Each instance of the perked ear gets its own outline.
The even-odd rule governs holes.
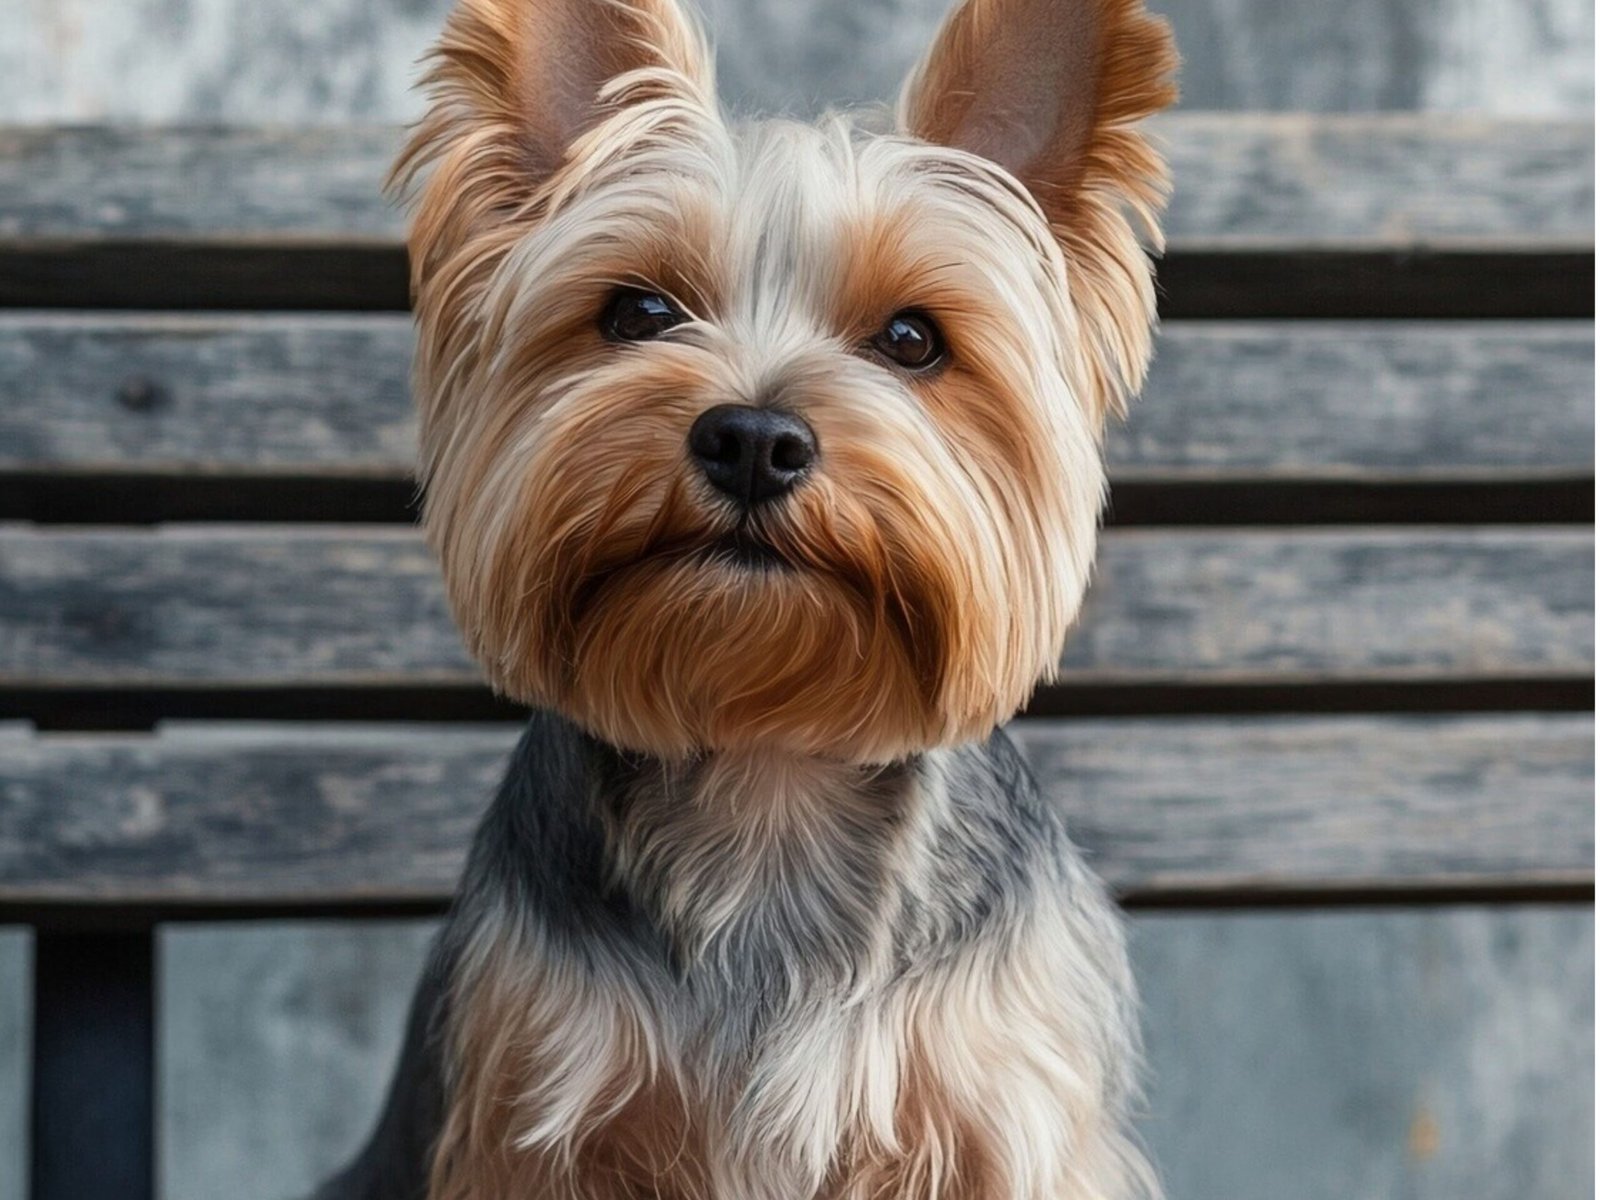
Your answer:
[[[1150,263],[1139,243],[1140,233],[1157,249],[1161,245],[1156,219],[1170,189],[1165,164],[1134,124],[1175,101],[1178,57],[1167,22],[1146,12],[1140,0],[963,0],[900,95],[899,119],[902,130],[923,140],[976,153],[1006,169],[1026,186],[1045,214],[1068,262],[1070,291],[1085,334],[1095,347],[1091,398],[1097,412],[1119,411],[1144,378],[1155,306]]]
[[[699,32],[674,0],[459,0],[434,51],[423,84],[430,103],[390,175],[391,190],[403,193],[418,174],[431,167],[427,188],[417,204],[410,241],[414,290],[473,235],[531,214],[529,206],[583,136],[607,116],[626,107],[657,101],[715,111],[711,56]]]

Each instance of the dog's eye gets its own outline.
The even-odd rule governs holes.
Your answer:
[[[871,340],[871,344],[876,351],[895,364],[910,370],[926,370],[938,364],[945,355],[945,344],[938,327],[930,317],[915,311],[902,311],[892,316]]]
[[[615,292],[609,300],[601,318],[601,329],[607,337],[619,341],[643,341],[655,338],[687,320],[687,316],[672,300],[658,293],[626,287]]]

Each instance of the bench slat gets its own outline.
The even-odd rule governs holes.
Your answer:
[[[1258,530],[1111,530],[1104,538],[1095,587],[1062,662],[1067,683],[1296,683],[1347,680],[1589,678],[1593,654],[1593,537],[1586,527],[1509,527]],[[18,687],[471,685],[479,679],[447,615],[436,565],[417,534],[406,527],[196,525],[115,531],[0,527],[0,685]]]
[[[1594,395],[1593,325],[1581,322],[1174,322],[1165,326],[1149,383],[1127,426],[1112,432],[1108,451],[1116,479],[1145,481],[1244,478],[1283,480],[1499,480],[1585,478],[1593,475]],[[189,472],[404,478],[410,470],[415,442],[407,383],[413,335],[402,316],[183,316],[29,313],[0,316],[0,470],[123,473]]]
[[[1411,248],[1452,244],[1484,249],[1593,245],[1593,129],[1588,121],[1406,115],[1229,114],[1171,114],[1157,123],[1178,182],[1166,229],[1174,247],[1298,247]],[[285,130],[253,128],[0,128],[0,240],[202,239],[293,242],[395,243],[401,219],[377,192],[401,136],[388,126]]]
[[[1257,893],[1583,885],[1592,880],[1593,719],[1587,715],[1023,721],[1012,727],[1046,787],[1071,808],[1077,837],[1119,895],[1138,899]],[[443,900],[453,886],[467,840],[516,733],[509,727],[236,726],[177,724],[152,735],[39,735],[6,743],[7,769],[0,781],[0,905],[75,903],[297,905]]]

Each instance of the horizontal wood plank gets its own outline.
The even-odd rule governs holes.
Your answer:
[[[1588,247],[1593,245],[1593,130],[1587,121],[1430,115],[1173,114],[1156,123],[1178,181],[1166,227],[1175,248],[1345,247],[1359,249]],[[224,127],[144,127],[0,128],[0,244],[141,239],[298,244],[396,244],[402,217],[380,196],[380,183],[399,143],[399,131],[387,126],[287,129]]]
[[[1592,882],[1593,720],[1586,714],[1523,716],[1020,721],[1012,727],[1046,788],[1070,809],[1077,837],[1119,895],[1132,899],[1349,891],[1568,886]],[[516,730],[507,727],[243,726],[176,724],[151,735],[38,735],[6,742],[7,769],[0,781],[0,904],[294,905],[443,900],[452,888],[472,827],[492,790]]]
[[[1506,529],[1319,529],[1288,532],[1239,530],[1207,531],[1115,530],[1104,536],[1094,585],[1061,662],[1064,682],[1146,682],[1279,683],[1369,679],[1399,680],[1588,676],[1593,672],[1593,531],[1531,527]]]
[[[1591,882],[1594,853],[1592,823],[1593,717],[1580,714],[1523,716],[1193,719],[1017,722],[1011,727],[1040,778],[1072,807],[1076,837],[1119,891],[1136,894],[1331,887],[1359,890],[1434,885]]]
[[[1126,427],[1113,430],[1107,451],[1117,480],[1521,480],[1593,476],[1594,392],[1593,325],[1579,322],[1174,322],[1164,327],[1149,382]],[[402,479],[410,473],[415,440],[408,386],[412,333],[405,317],[0,313],[0,471],[123,474],[243,474]]]
[[[1289,684],[1360,680],[1397,681],[1592,677],[1593,649],[1593,537],[1582,527],[1327,529],[1292,530],[1113,530],[1104,537],[1095,586],[1063,659],[1063,682],[1078,684],[1230,683]],[[470,685],[479,679],[447,615],[436,565],[415,532],[403,527],[194,526],[82,531],[0,526],[0,687],[318,687]]]

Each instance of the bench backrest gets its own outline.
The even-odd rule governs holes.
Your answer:
[[[1592,895],[1593,136],[1588,122],[1195,115],[1163,121],[1178,180],[1160,278],[1165,326],[1149,390],[1111,442],[1113,497],[1097,582],[1057,684],[1039,693],[1014,732],[1117,892],[1138,906],[1581,898]],[[439,911],[518,715],[486,692],[447,618],[434,565],[412,528],[409,333],[398,219],[375,191],[397,132],[352,129],[0,131],[0,715],[0,920],[36,926],[35,1197],[82,1199],[120,1163],[149,1168],[150,929],[182,917]],[[97,1124],[62,1089],[89,1032],[108,1073]]]

